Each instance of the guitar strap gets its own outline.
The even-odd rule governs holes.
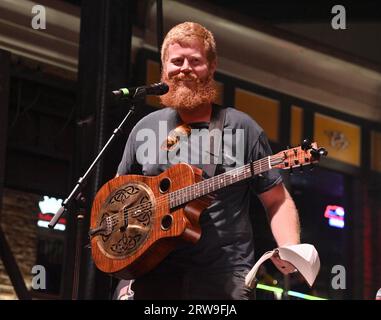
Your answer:
[[[209,177],[213,177],[216,171],[217,164],[218,164],[220,159],[222,159],[221,149],[223,138],[223,130],[225,119],[226,112],[226,108],[218,105],[213,105],[212,110],[211,119],[209,125],[209,134],[212,130],[217,129],[221,132],[220,138],[215,144],[214,135],[210,135],[210,164],[203,164],[203,170]],[[216,150],[213,149],[216,144]]]

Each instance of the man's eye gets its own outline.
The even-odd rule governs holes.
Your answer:
[[[183,63],[182,60],[178,59],[174,60],[171,62],[177,66],[181,65]]]

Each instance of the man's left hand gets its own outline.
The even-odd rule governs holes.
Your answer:
[[[296,272],[297,270],[292,264],[287,261],[281,259],[278,255],[275,255],[271,257],[271,259],[272,261],[279,271],[280,271],[285,275],[289,274],[290,273]]]

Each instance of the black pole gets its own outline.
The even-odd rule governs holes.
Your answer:
[[[7,140],[8,117],[9,99],[10,62],[10,52],[0,50],[0,127],[0,220],[1,222],[1,217],[3,193],[3,189],[5,178],[5,159]],[[0,224],[0,257],[3,262],[4,266],[19,299],[27,300],[31,300],[31,295],[28,290],[15,258],[6,239]]]
[[[16,293],[18,298],[22,300],[31,300],[31,295],[26,286],[22,275],[15,259],[11,251],[2,229],[0,225],[0,258],[2,259],[5,269],[7,272],[11,281],[13,287]]]
[[[2,204],[4,179],[5,167],[5,159],[7,140],[8,117],[9,99],[9,89],[10,67],[10,53],[4,50],[0,50],[0,112],[0,222],[1,220],[1,212]]]
[[[160,55],[161,50],[161,46],[163,41],[163,9],[162,0],[157,0],[157,15],[156,19],[157,25],[157,49]]]
[[[72,300],[78,300],[79,285],[80,275],[80,264],[82,253],[82,243],[83,221],[85,213],[85,207],[84,209],[81,205],[78,210],[78,212],[76,216],[77,223],[76,236],[76,246],[74,266],[73,288],[72,291]],[[82,199],[84,203],[85,203],[85,199],[83,199],[82,198],[81,194],[77,195]]]
[[[113,102],[110,93],[117,88],[129,86],[132,30],[132,7],[136,0],[81,0],[81,18],[78,69],[78,92],[76,116],[76,121],[78,125],[76,129],[75,162],[72,173],[72,177],[79,177],[100,152],[113,130],[124,116],[126,112],[120,105]],[[111,277],[102,273],[95,268],[90,251],[87,247],[88,241],[87,233],[89,228],[91,204],[96,192],[103,183],[115,176],[118,160],[115,154],[120,154],[125,142],[116,138],[109,151],[104,157],[101,163],[96,164],[93,173],[84,186],[83,179],[71,198],[75,198],[74,194],[78,195],[78,190],[87,200],[80,226],[75,214],[68,215],[68,234],[66,244],[68,254],[64,267],[64,298],[69,299],[76,295],[80,299],[109,299],[112,285]],[[78,208],[70,208],[70,212],[78,214]],[[80,263],[76,262],[78,253],[81,257]],[[79,251],[77,245],[78,241],[81,246]],[[81,237],[77,236],[77,232],[81,232]],[[81,271],[76,275],[78,267]],[[73,181],[73,186],[79,181]]]

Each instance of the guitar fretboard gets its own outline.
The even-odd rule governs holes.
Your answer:
[[[176,207],[193,200],[235,183],[249,178],[272,169],[269,156],[232,170],[226,172],[178,190],[174,191],[169,194],[169,200],[170,208]]]

